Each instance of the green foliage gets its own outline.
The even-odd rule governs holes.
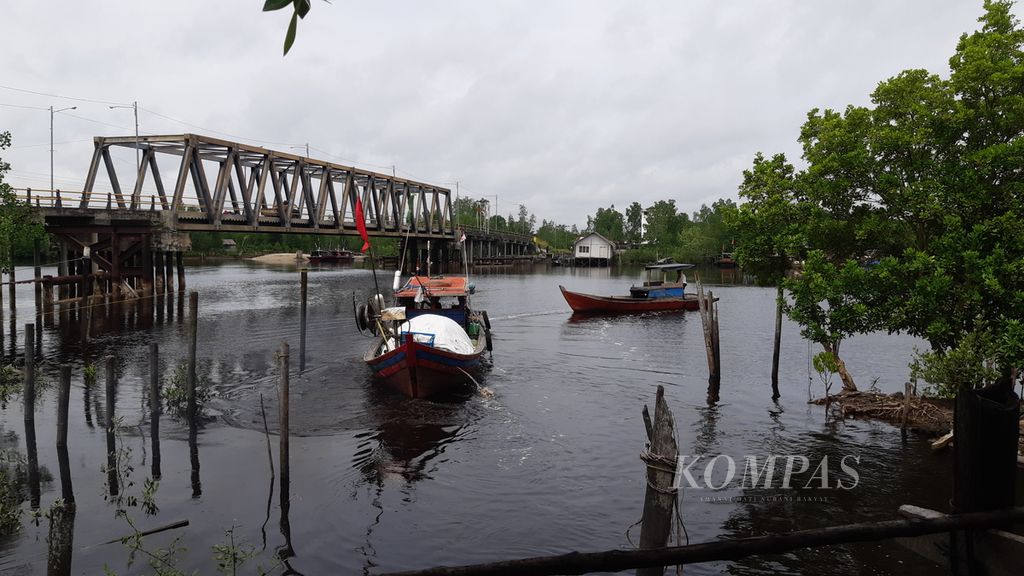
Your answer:
[[[804,259],[807,245],[796,178],[794,167],[788,163],[784,154],[777,154],[767,161],[761,153],[757,153],[751,169],[744,171],[739,193],[747,201],[731,214],[732,226],[737,238],[735,257],[744,271],[754,275],[763,283],[778,283],[789,268],[792,261]]]
[[[690,220],[685,213],[678,214],[674,200],[659,200],[645,211],[647,228],[644,234],[644,239],[653,244],[663,247],[675,246],[679,234],[683,227]]]
[[[89,363],[84,366],[83,373],[83,377],[85,386],[90,387],[95,385],[97,379],[98,373],[97,366],[93,363]]]
[[[187,365],[181,364],[165,376],[162,388],[162,395],[167,409],[180,416],[186,415],[188,407]],[[198,413],[202,412],[203,407],[212,395],[208,379],[197,373],[195,393],[196,406]]]
[[[15,258],[31,254],[35,240],[45,239],[45,234],[34,209],[27,201],[18,200],[14,191],[5,181],[5,175],[11,168],[10,164],[0,159],[0,268],[8,269],[14,265]],[[11,132],[0,132],[0,152],[11,145]]]
[[[692,216],[689,224],[683,226],[678,236],[677,260],[685,262],[695,262],[708,261],[722,252],[731,252],[736,236],[733,225],[736,219],[735,214],[738,209],[734,201],[727,199],[721,199],[714,202],[711,207],[704,205]]]
[[[545,243],[552,249],[559,251],[566,251],[570,250],[579,233],[575,228],[575,226],[571,228],[563,224],[557,224],[552,221],[543,220],[536,233],[536,237]]]
[[[598,208],[596,215],[593,217],[588,217],[588,228],[613,242],[622,242],[625,237],[625,220],[623,214],[617,211],[613,204],[609,209]]]
[[[294,5],[294,9],[286,35],[284,45],[283,54],[286,55],[292,46],[296,37],[297,19],[305,17],[311,8],[309,0],[265,0],[263,11],[274,11],[282,9],[290,5]]]
[[[11,446],[7,446],[9,439],[5,438],[0,446],[0,538],[16,533],[21,529],[21,504],[24,499],[24,485],[27,480],[26,462],[24,456]]]
[[[642,234],[643,212],[642,208],[639,202],[633,201],[627,208],[625,216],[625,225],[624,229],[625,241],[631,244],[639,244],[642,240]]]
[[[7,403],[11,397],[21,392],[23,388],[23,379],[22,372],[12,365],[0,365],[0,407],[6,408]]]
[[[740,208],[736,227],[742,238],[737,251],[741,264],[764,278],[778,278],[785,262],[807,258],[802,277],[785,281],[794,301],[787,313],[802,326],[805,335],[835,353],[841,375],[844,367],[836,348],[850,334],[880,329],[904,332],[926,339],[931,350],[920,354],[914,370],[946,394],[962,386],[984,386],[1024,361],[1024,219],[1024,132],[1024,33],[1006,1],[986,0],[981,30],[960,37],[947,80],[923,70],[907,70],[879,84],[871,95],[871,105],[810,112],[799,134],[807,169],[797,173],[780,154],[767,161],[758,154],[739,191],[749,202]]]

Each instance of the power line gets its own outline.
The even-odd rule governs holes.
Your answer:
[[[101,121],[65,112],[64,115],[74,118],[106,126],[116,128],[123,130],[132,130],[132,128],[116,125]]]
[[[206,132],[229,137],[233,139],[250,141],[281,146],[290,146],[293,144],[280,142],[272,142],[267,140],[244,137],[214,130],[209,128],[167,116],[147,108],[139,106],[140,109],[159,117],[170,121],[202,130]]]
[[[25,109],[31,109],[35,110],[48,111],[50,108],[33,106],[12,104],[4,103],[0,103],[0,106]]]
[[[8,149],[34,148],[35,147],[51,146],[50,145],[49,141],[44,143],[32,144],[24,145],[12,146]],[[85,142],[92,142],[92,137],[87,139],[71,140],[72,141],[55,142],[54,145],[58,145],[78,143]]]
[[[8,86],[0,85],[0,89],[4,89],[9,90],[36,95],[58,98],[76,101],[113,105],[124,104],[123,102],[115,102],[68,96],[61,95],[57,94],[47,93],[30,90]]]

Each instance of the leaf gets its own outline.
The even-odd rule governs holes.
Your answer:
[[[295,8],[295,12],[298,14],[299,18],[304,18],[310,9],[310,5],[309,0],[294,0]]]
[[[262,11],[273,11],[281,9],[291,4],[292,4],[292,0],[266,0]]]
[[[297,23],[297,13],[293,13],[286,36],[284,47],[284,55],[286,55],[294,42],[296,33]]]

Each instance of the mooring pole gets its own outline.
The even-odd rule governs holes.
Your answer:
[[[304,268],[300,270],[300,372],[304,371],[305,367],[306,351],[307,315],[308,276],[308,270]]]
[[[65,503],[74,506],[74,496],[72,487],[67,440],[67,433],[69,410],[69,401],[71,381],[71,366],[63,363],[60,367],[60,376],[58,396],[57,429],[56,447],[58,454],[58,459],[62,497]]]
[[[25,432],[26,444],[30,505],[33,510],[39,508],[40,498],[40,482],[34,415],[36,396],[36,381],[34,355],[35,349],[34,324],[26,324],[24,331],[25,342],[24,347],[24,388],[23,392]]]
[[[187,401],[188,419],[193,420],[196,415],[196,382],[197,376],[196,369],[198,313],[198,291],[191,291],[189,295],[189,340],[187,372]]]
[[[38,315],[42,308],[42,286],[41,282],[42,276],[41,272],[40,247],[40,238],[33,238],[33,259],[34,281],[34,288],[35,304]]]
[[[779,389],[779,380],[778,376],[780,355],[783,312],[783,300],[784,296],[782,284],[780,280],[777,288],[776,317],[773,351],[771,380],[772,382],[772,398],[777,400],[780,396]]]
[[[294,551],[291,546],[289,513],[290,509],[290,468],[289,445],[289,345],[283,341],[279,355],[280,385],[279,417],[280,425],[279,439],[280,447],[279,461],[281,473],[280,480],[280,504],[281,510],[280,527],[286,543],[284,550],[279,551],[279,555],[284,558],[294,556]]]
[[[116,369],[114,356],[106,356],[106,386],[105,393],[107,456],[107,470],[108,490],[109,496],[116,496],[119,492],[118,463],[115,433],[116,428],[115,405]]]
[[[150,400],[149,404],[151,424],[150,428],[152,453],[151,466],[151,474],[155,480],[161,478],[161,461],[159,431],[159,424],[161,404],[161,395],[159,373],[159,355],[158,344],[154,342],[149,345],[150,359]]]

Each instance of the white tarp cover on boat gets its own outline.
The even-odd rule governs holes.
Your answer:
[[[412,332],[416,342],[429,343],[432,335],[434,347],[459,354],[467,355],[475,352],[475,346],[463,328],[456,322],[448,317],[432,314],[421,314],[400,325],[399,334],[403,335]]]

